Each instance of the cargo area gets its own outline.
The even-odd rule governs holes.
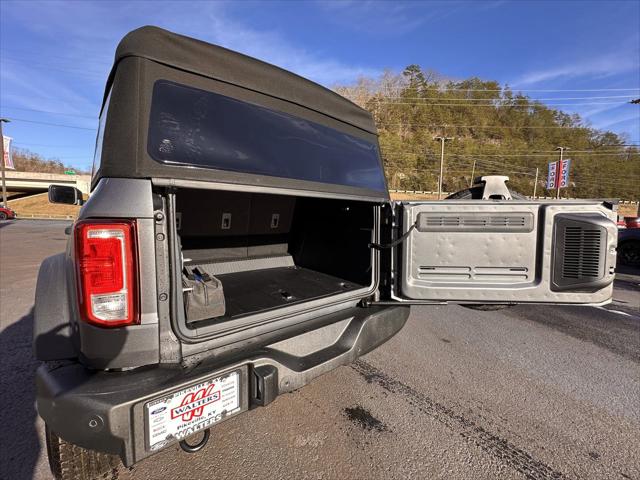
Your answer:
[[[375,207],[372,203],[343,200],[204,190],[182,189],[176,192],[176,225],[182,259],[185,314],[188,323],[203,324],[228,320],[270,310],[368,288],[372,283],[372,254],[369,245],[373,238]]]

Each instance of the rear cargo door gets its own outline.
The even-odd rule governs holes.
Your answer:
[[[559,201],[545,202],[521,200],[448,200],[444,201],[395,203],[389,206],[393,218],[388,222],[390,242],[385,253],[383,284],[391,301],[417,304],[445,302],[479,304],[529,303],[602,304],[609,302],[612,295],[616,254],[617,230],[611,205],[595,201]]]

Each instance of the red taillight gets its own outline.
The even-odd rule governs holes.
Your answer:
[[[75,227],[75,247],[80,311],[82,316],[87,322],[106,327],[112,327],[136,324],[139,320],[137,296],[137,258],[135,222],[127,220],[110,222],[85,220],[77,223]]]

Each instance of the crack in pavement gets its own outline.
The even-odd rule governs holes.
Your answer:
[[[363,377],[368,383],[376,384],[391,393],[398,394],[420,411],[459,433],[462,437],[474,443],[484,451],[507,464],[530,480],[567,479],[564,474],[536,459],[530,454],[495,434],[490,432],[472,420],[433,400],[424,394],[398,380],[391,377],[376,367],[363,360],[359,360],[350,366]]]

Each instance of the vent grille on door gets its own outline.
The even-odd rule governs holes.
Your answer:
[[[563,252],[564,260],[562,268],[562,277],[569,279],[592,278],[597,279],[600,275],[600,256],[602,236],[601,230],[597,228],[584,228],[576,226],[571,227],[567,226],[564,231],[564,250]]]
[[[579,214],[561,214],[556,216],[554,224],[554,256],[552,278],[552,290],[570,290],[601,287],[605,279],[607,229],[604,222],[611,222],[600,215]]]
[[[431,213],[423,212],[418,215],[418,222],[417,229],[422,232],[431,231],[446,231],[485,232],[528,232],[533,230],[533,216],[530,212],[499,215],[485,214]]]
[[[475,284],[482,283],[505,283],[510,284],[523,283],[531,280],[529,269],[526,267],[474,266],[476,267],[462,266],[419,266],[417,274],[419,279],[434,282],[461,283],[471,283]]]

